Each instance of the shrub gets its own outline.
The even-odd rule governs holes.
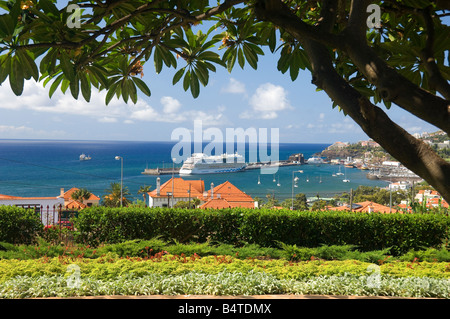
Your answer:
[[[262,247],[276,247],[278,242],[305,247],[317,247],[323,245],[355,245],[361,252],[391,249],[391,254],[398,255],[413,249],[440,246],[447,236],[449,219],[446,215],[430,214],[390,214],[320,211],[322,212],[258,209],[241,209],[243,208],[217,210],[150,208],[114,208],[96,207],[81,211],[74,223],[79,232],[77,242],[96,246],[102,243],[118,243],[122,241],[136,239],[147,240],[158,237],[165,241],[175,240],[181,243],[193,241],[201,243],[208,241],[240,246],[246,243],[258,245]]]
[[[25,244],[34,242],[43,228],[39,214],[33,210],[12,206],[0,206],[0,241],[18,244]]]

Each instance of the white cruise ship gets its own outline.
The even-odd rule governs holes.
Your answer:
[[[191,157],[186,160],[180,170],[179,174],[182,175],[205,174],[220,173],[228,173],[237,172],[245,169],[246,166],[245,161],[242,156],[236,153],[234,154],[225,154],[213,156],[208,156],[203,153],[194,153]]]
[[[307,160],[308,165],[309,164],[323,164],[324,162],[322,158],[318,157],[312,157]]]

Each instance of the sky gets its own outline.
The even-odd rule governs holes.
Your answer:
[[[300,72],[296,81],[291,81],[289,74],[282,74],[276,67],[279,55],[266,50],[266,55],[260,58],[257,71],[253,69],[247,64],[243,70],[237,64],[231,73],[218,65],[216,73],[211,73],[208,87],[201,86],[199,98],[194,99],[189,91],[185,92],[182,87],[182,80],[174,86],[171,81],[176,70],[164,67],[160,74],[156,74],[152,61],[145,63],[143,80],[147,83],[152,93],[150,97],[140,94],[138,102],[134,105],[130,100],[127,105],[121,100],[113,99],[107,107],[104,101],[106,93],[93,90],[91,100],[88,104],[81,96],[78,100],[73,99],[69,90],[64,94],[58,90],[50,100],[47,88],[33,80],[26,82],[23,94],[18,97],[13,94],[7,79],[0,87],[0,139],[45,139],[78,140],[153,141],[171,141],[172,132],[178,128],[194,129],[194,120],[201,120],[204,128],[211,127],[219,129],[225,133],[226,128],[257,128],[279,128],[279,142],[284,143],[332,143],[337,141],[354,143],[368,138],[359,126],[337,109],[331,107],[332,103],[326,93],[319,91],[311,83],[311,74],[307,71]],[[390,111],[383,108],[394,121],[411,133],[434,132],[438,129],[393,105]],[[179,68],[184,67],[183,60],[178,60]]]

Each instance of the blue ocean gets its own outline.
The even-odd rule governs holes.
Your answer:
[[[143,199],[138,191],[141,186],[150,186],[154,190],[157,176],[141,174],[147,168],[169,168],[182,165],[172,163],[171,152],[176,142],[108,141],[73,141],[51,140],[0,140],[0,194],[16,196],[59,196],[61,187],[67,190],[73,187],[85,188],[101,198],[113,182],[121,182],[121,162],[114,159],[117,155],[123,158],[123,178],[124,184],[135,199]],[[218,185],[228,180],[250,196],[264,198],[268,193],[280,200],[291,197],[294,188],[294,194],[303,193],[310,197],[331,197],[338,193],[347,192],[361,185],[386,187],[388,183],[381,181],[374,181],[366,178],[366,172],[355,168],[345,170],[346,177],[351,182],[343,183],[343,176],[332,176],[338,169],[337,165],[321,165],[281,166],[276,174],[262,174],[259,169],[245,171],[237,173],[198,175],[182,178],[187,179],[201,179],[205,181],[205,187],[209,188],[211,183]],[[306,159],[323,150],[331,144],[279,143],[279,160],[286,160],[291,154],[302,153]],[[292,182],[293,171],[303,170],[303,173],[294,173],[298,178],[297,187],[293,188]],[[87,161],[80,161],[79,156],[84,153],[92,158]],[[169,179],[172,175],[160,175],[162,184]]]

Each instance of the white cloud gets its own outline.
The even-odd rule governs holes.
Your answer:
[[[26,126],[0,125],[0,139],[13,138],[50,138],[61,137],[66,135],[66,133],[62,131],[53,131],[37,130],[33,128]]]
[[[118,122],[117,118],[111,117],[102,117],[104,118],[100,118],[98,121],[102,123],[116,123]]]
[[[344,133],[355,132],[359,132],[359,131],[355,124],[351,123],[345,123],[345,121],[342,123],[335,123],[331,124],[329,129],[328,132],[331,133]]]
[[[267,83],[259,86],[251,97],[249,102],[251,110],[242,112],[240,116],[242,118],[248,118],[248,119],[256,117],[262,119],[274,119],[278,117],[278,112],[293,109],[287,97],[287,91],[283,87],[269,83]]]
[[[37,112],[53,114],[52,118],[57,116],[60,121],[64,121],[64,115],[91,117],[101,123],[116,123],[120,120],[127,124],[131,124],[137,121],[155,122],[178,123],[202,119],[206,125],[220,125],[223,118],[224,107],[219,107],[218,110],[211,110],[208,112],[197,110],[189,110],[184,112],[180,112],[182,104],[176,99],[169,96],[165,96],[160,99],[162,110],[161,112],[150,105],[144,100],[140,99],[135,103],[126,104],[121,100],[113,98],[107,106],[105,102],[106,91],[98,92],[93,90],[90,102],[86,102],[81,96],[78,100],[75,100],[70,93],[64,94],[60,91],[56,91],[51,100],[48,96],[48,88],[44,88],[41,83],[37,83],[33,81],[26,81],[23,94],[19,97],[15,96],[8,85],[0,86],[0,109],[17,110],[29,110]]]
[[[233,78],[230,78],[228,85],[221,89],[223,90],[220,90],[224,93],[239,94],[246,94],[246,89],[245,84]]]
[[[169,114],[178,112],[181,107],[181,103],[176,99],[172,97],[168,96],[165,96],[161,98],[160,101],[163,106],[163,112]]]

